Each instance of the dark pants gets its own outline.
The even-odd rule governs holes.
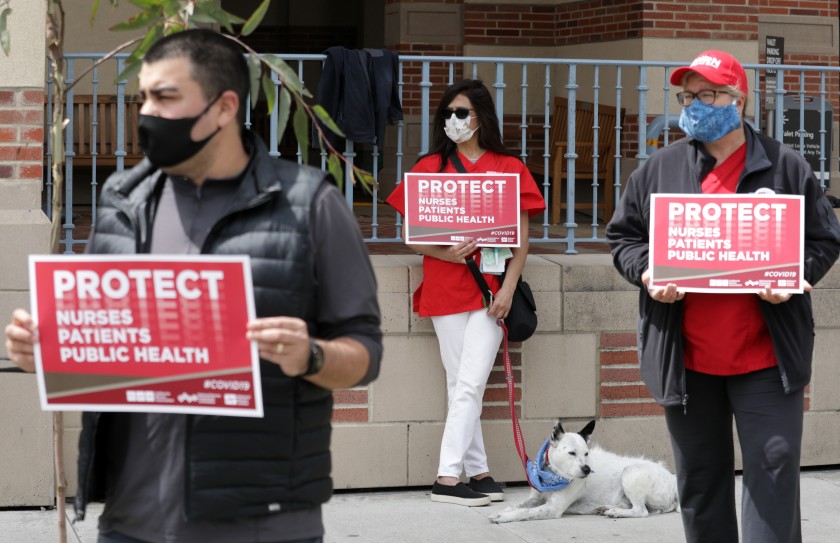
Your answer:
[[[686,539],[689,543],[738,543],[735,496],[732,421],[734,414],[742,455],[743,471],[742,522],[744,543],[801,543],[801,529],[799,483],[804,390],[785,395],[778,367],[736,376],[716,376],[686,371],[688,402],[685,414],[682,406],[665,408],[665,413],[676,464],[679,494]]]
[[[115,532],[109,532],[105,534],[101,533],[98,536],[97,543],[149,543]],[[319,537],[317,538],[291,541],[282,543],[323,543],[323,537]]]

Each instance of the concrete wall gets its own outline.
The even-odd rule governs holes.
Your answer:
[[[524,273],[536,295],[540,324],[537,334],[512,352],[517,382],[517,406],[527,448],[533,454],[551,430],[555,418],[561,417],[569,430],[578,430],[592,417],[598,420],[593,439],[607,448],[627,454],[643,454],[673,464],[662,410],[651,401],[638,377],[634,337],[638,292],[616,273],[608,255],[530,256]],[[373,256],[384,319],[386,351],[380,378],[367,388],[366,402],[342,404],[337,398],[333,450],[336,488],[393,487],[431,484],[435,475],[445,416],[445,383],[434,334],[427,319],[419,319],[409,312],[410,295],[420,278],[420,256]],[[817,330],[813,379],[807,393],[802,465],[806,466],[840,463],[840,378],[832,348],[840,339],[840,270],[836,266],[812,293]],[[523,481],[523,475],[513,442],[501,364],[498,360],[485,396],[483,429],[492,472],[499,481]],[[367,408],[367,418],[347,423],[343,410],[357,412]],[[613,394],[612,389],[625,389],[637,387],[637,395]]]

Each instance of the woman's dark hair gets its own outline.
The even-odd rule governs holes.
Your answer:
[[[490,93],[481,80],[463,80],[448,87],[444,92],[436,109],[433,122],[432,144],[428,155],[437,154],[441,156],[440,172],[444,169],[450,154],[456,152],[457,145],[445,134],[445,120],[442,115],[444,111],[459,94],[466,96],[470,101],[479,125],[477,132],[479,146],[486,150],[505,155],[517,157],[515,153],[506,148],[503,143],[493,100]]]

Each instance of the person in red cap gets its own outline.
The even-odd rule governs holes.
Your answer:
[[[675,460],[682,516],[687,542],[737,542],[739,538],[735,501],[733,417],[737,427],[743,467],[742,540],[748,543],[801,543],[799,475],[803,420],[804,390],[810,379],[814,338],[814,324],[809,291],[830,269],[840,253],[840,225],[809,165],[797,152],[755,131],[742,121],[748,98],[747,72],[731,54],[711,49],[698,55],[690,65],[675,69],[669,80],[683,89],[675,94],[681,107],[680,126],[688,136],[656,152],[631,175],[617,209],[606,230],[616,268],[630,282],[640,287],[638,346],[642,378],[658,403],[663,406]],[[804,276],[806,283],[803,294],[778,293],[766,288],[753,294],[684,293],[673,284],[649,289],[650,196],[654,193],[765,194],[804,195]]]

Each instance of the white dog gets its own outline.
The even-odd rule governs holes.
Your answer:
[[[614,518],[645,517],[652,513],[664,513],[679,510],[676,479],[661,463],[656,463],[641,457],[623,457],[594,446],[590,449],[588,443],[595,424],[594,419],[579,433],[565,433],[558,419],[551,436],[547,454],[547,463],[541,469],[551,472],[568,480],[568,485],[559,490],[544,493],[532,488],[529,498],[523,503],[509,507],[489,519],[494,522],[499,523],[525,520],[558,519],[565,513],[580,514],[600,514]]]

